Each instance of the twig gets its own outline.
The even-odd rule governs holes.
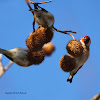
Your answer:
[[[57,30],[55,31],[59,32],[70,35],[71,37],[72,35],[73,40],[75,40],[74,36],[71,34],[67,32],[75,33],[77,32],[67,31],[63,31],[59,30],[54,27],[53,26],[54,30]]]
[[[31,1],[32,0],[26,0],[30,2],[28,3],[36,4],[40,4],[52,2],[52,0],[43,2],[36,3]]]
[[[32,10],[32,8],[28,2],[28,0],[25,0],[30,10]],[[35,19],[33,22],[33,32],[35,32]],[[33,15],[34,17],[34,12],[31,11]]]
[[[0,54],[0,78],[5,72],[5,71],[9,69],[9,67],[14,63],[11,61],[9,62],[7,66],[4,67],[2,64],[2,54]]]
[[[6,71],[13,63],[14,62],[10,61],[7,66],[5,66],[4,70]]]
[[[100,98],[100,93],[99,93],[90,100],[99,100]]]
[[[29,3],[28,0],[25,0],[30,10],[32,10],[32,8]],[[33,11],[32,14],[34,15]]]

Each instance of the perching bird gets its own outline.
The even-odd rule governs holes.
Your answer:
[[[43,27],[52,27],[54,23],[54,16],[50,13],[44,9],[43,8],[39,8],[37,9],[33,9],[29,11],[32,11],[34,14],[34,20],[35,20],[37,24]]]
[[[44,51],[42,50],[35,52],[30,52],[28,49],[19,47],[17,48],[12,49],[8,50],[5,50],[0,48],[0,53],[1,53],[7,57],[9,59],[20,66],[28,67],[29,66],[33,64],[40,64],[44,59],[44,55],[45,57]]]
[[[72,41],[70,45],[70,48],[74,48],[75,49],[71,49],[71,53],[70,51],[69,54],[62,57],[60,61],[60,66],[64,71],[69,72],[70,72],[70,74],[67,80],[67,82],[68,80],[71,84],[73,77],[77,72],[83,65],[87,60],[89,56],[90,51],[89,48],[91,41],[89,36],[84,36],[84,38],[80,38],[82,39],[80,41],[76,40],[73,40],[73,43]],[[77,52],[74,56],[72,52],[75,51],[73,52],[77,51]],[[81,48],[77,48],[78,42],[80,45],[79,47]],[[84,48],[81,50],[79,49]],[[75,46],[73,47],[71,47],[71,46]],[[75,45],[76,43],[77,45]],[[79,53],[81,54],[78,54]]]

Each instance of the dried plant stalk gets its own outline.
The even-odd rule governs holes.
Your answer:
[[[5,72],[5,70],[6,72],[13,63],[12,61],[9,62],[7,66],[4,67],[2,64],[2,54],[0,54],[0,78]]]
[[[30,2],[28,3],[36,4],[40,4],[52,2],[52,0],[43,2],[36,3],[31,1],[32,0],[27,0],[25,0]]]
[[[75,33],[77,32],[69,31],[65,31],[67,30],[63,31],[59,30],[54,27],[53,26],[54,30],[57,30],[55,31],[59,32],[70,35],[71,37],[72,35],[73,40],[75,40],[74,36],[71,34],[67,32],[69,32],[77,34]]]

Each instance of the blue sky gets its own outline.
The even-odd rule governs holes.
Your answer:
[[[72,84],[71,84],[66,81],[69,75],[69,73],[67,73],[63,72],[59,66],[59,61],[62,56],[66,54],[67,54],[66,48],[67,42],[73,38],[69,36],[61,33],[55,32],[54,31],[54,36],[52,40],[52,42],[56,47],[56,51],[50,57],[46,57],[43,63],[39,65],[33,65],[27,68],[18,66],[19,65],[13,64],[9,69],[0,79],[0,96],[1,100],[23,100],[21,99],[28,100],[90,100],[93,96],[99,92],[100,92],[100,64],[99,66],[100,56],[99,52],[100,48],[100,44],[99,40],[100,34],[100,0],[53,0],[53,2],[51,3],[40,5],[46,9],[55,16],[55,22],[54,26],[59,29],[62,30],[72,30],[77,32],[77,34],[73,34],[78,41],[81,37],[88,35],[91,39],[90,52],[90,56],[88,60],[75,76],[73,80]],[[0,48],[7,49],[12,49],[18,47],[26,47],[25,43],[26,39],[29,35],[32,30],[32,24],[33,18],[32,13],[28,11],[29,9],[24,0],[10,0],[3,1],[5,0],[0,0],[0,8],[1,6],[0,13]],[[11,94],[5,94],[5,92],[26,92],[27,94],[15,94],[9,95]],[[9,61],[4,55],[3,58],[3,64],[6,65]],[[39,2],[44,0],[33,0],[37,2]]]

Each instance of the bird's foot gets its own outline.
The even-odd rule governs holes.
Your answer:
[[[70,75],[67,80],[67,82],[73,83],[72,82],[73,76]]]

